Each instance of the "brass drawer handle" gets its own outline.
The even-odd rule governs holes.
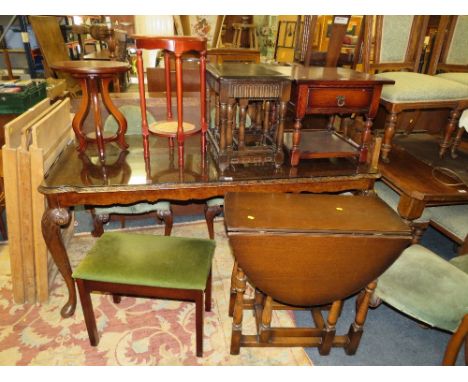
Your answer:
[[[345,105],[346,101],[346,97],[342,95],[338,95],[340,96],[336,96],[337,106],[339,107],[343,107]]]

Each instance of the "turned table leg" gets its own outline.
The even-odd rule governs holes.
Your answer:
[[[362,134],[359,162],[362,163],[366,162],[369,148],[369,144],[371,140],[371,130],[373,123],[373,122],[372,118],[367,117],[365,122],[365,126],[364,130]]]
[[[300,158],[300,153],[299,146],[301,137],[300,137],[302,125],[301,118],[296,118],[293,128],[294,128],[293,133],[292,143],[292,147],[290,155],[290,160],[291,166],[296,166],[299,164]]]
[[[283,164],[284,160],[283,143],[285,124],[287,108],[287,102],[281,101],[279,109],[279,122],[277,127],[275,140],[276,146],[275,161],[275,165],[278,169]]]
[[[61,231],[60,227],[67,224],[71,218],[68,210],[63,208],[48,208],[44,213],[42,220],[42,232],[45,242],[60,273],[64,279],[68,290],[68,300],[61,310],[61,316],[65,318],[73,315],[75,311],[77,302],[75,286],[72,276],[72,271],[66,249],[62,239]]]
[[[450,146],[451,140],[452,135],[456,128],[457,127],[459,118],[460,118],[461,112],[460,110],[451,110],[450,114],[449,119],[445,128],[445,132],[443,140],[440,146],[439,155],[441,159],[444,155],[446,151]]]
[[[456,159],[458,157],[457,150],[461,142],[462,137],[465,131],[465,128],[463,127],[459,127],[454,141],[451,148],[451,155],[452,159]]]
[[[389,163],[388,155],[391,150],[392,146],[392,141],[394,136],[398,117],[398,113],[392,112],[387,115],[385,126],[384,136],[382,144],[382,149],[381,156],[383,162]]]
[[[235,279],[236,296],[235,299],[233,315],[231,342],[230,354],[235,355],[239,354],[241,345],[242,335],[243,306],[244,299],[244,295],[246,288],[246,277],[243,271],[240,267],[237,267],[237,273]]]
[[[354,323],[350,326],[348,334],[349,341],[345,348],[346,354],[351,355],[355,354],[361,339],[363,332],[363,326],[365,322],[371,298],[375,289],[377,285],[377,281],[373,281],[366,287],[364,292],[358,300],[355,319]]]

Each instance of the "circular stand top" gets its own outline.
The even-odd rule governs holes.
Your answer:
[[[61,71],[73,74],[113,74],[125,72],[130,69],[130,65],[126,62],[114,61],[85,60],[84,60],[78,61],[64,61],[54,62],[51,66],[52,69]]]

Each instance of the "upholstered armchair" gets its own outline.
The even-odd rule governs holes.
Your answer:
[[[439,155],[443,155],[449,144],[446,137],[453,131],[458,124],[460,116],[468,101],[468,88],[464,85],[438,77],[417,73],[424,41],[424,35],[428,22],[428,16],[386,16],[365,16],[364,20],[363,65],[364,72],[377,73],[377,76],[395,81],[395,85],[384,85],[380,103],[387,113],[382,147],[382,160],[388,163],[399,115],[403,110],[420,110],[442,108],[450,108],[450,116],[445,126],[445,137],[440,147]]]
[[[378,278],[375,296],[400,311],[411,317],[428,325],[453,333],[447,345],[443,361],[444,365],[454,365],[460,348],[465,341],[465,362],[468,366],[468,292],[468,255],[459,256],[449,262],[434,253],[421,245],[415,244],[403,251],[400,257]],[[421,351],[429,351],[429,349],[421,349]]]

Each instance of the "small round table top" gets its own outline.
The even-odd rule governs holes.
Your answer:
[[[51,66],[52,69],[65,72],[72,74],[93,75],[106,75],[126,72],[130,69],[130,65],[128,63],[119,61],[111,61],[89,60],[81,60],[77,61],[62,61],[54,62]]]

